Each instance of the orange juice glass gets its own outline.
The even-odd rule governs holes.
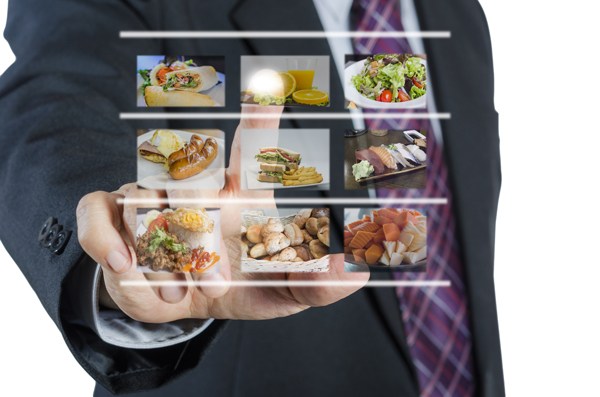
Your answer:
[[[317,61],[317,58],[300,57],[302,58],[292,58],[288,59],[288,72],[295,78],[296,82],[296,90],[312,89],[313,83]]]

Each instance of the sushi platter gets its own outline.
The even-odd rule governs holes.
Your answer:
[[[354,163],[352,166],[352,174],[357,183],[365,182],[413,172],[425,169],[427,166],[427,146],[426,137],[416,131],[404,131],[405,143],[399,142],[393,142],[377,145],[373,145],[359,148],[354,151]]]

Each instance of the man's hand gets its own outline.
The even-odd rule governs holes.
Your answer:
[[[80,201],[77,211],[79,241],[84,250],[102,266],[106,289],[112,300],[124,312],[135,320],[154,323],[167,322],[185,318],[254,319],[267,319],[295,314],[310,307],[328,305],[346,297],[360,288],[355,286],[285,287],[230,287],[226,285],[197,287],[193,286],[122,286],[121,281],[140,280],[196,280],[215,281],[238,280],[256,280],[258,275],[240,272],[239,260],[227,258],[227,253],[235,250],[227,250],[226,243],[239,237],[240,213],[249,205],[239,204],[229,204],[221,208],[222,256],[218,272],[193,276],[188,274],[156,274],[139,272],[136,268],[133,231],[135,227],[135,208],[125,208],[117,203],[118,198],[167,198],[163,192],[139,190],[133,184],[125,186],[113,193],[95,192],[87,195]],[[168,199],[195,197],[201,206],[201,198],[254,199],[273,199],[273,191],[244,191],[240,189],[240,137],[242,128],[279,128],[279,118],[258,119],[244,116],[259,113],[281,114],[282,108],[272,107],[244,106],[242,119],[235,134],[225,186],[220,192],[168,191]],[[269,280],[339,281],[348,280],[366,282],[369,277],[368,273],[348,273],[344,271],[343,254],[330,255],[330,271],[326,273],[299,273],[265,274],[259,275]],[[274,199],[271,205],[262,205],[261,208],[275,207]]]

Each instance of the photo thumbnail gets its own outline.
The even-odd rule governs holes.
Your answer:
[[[346,208],[344,216],[345,220],[344,233],[344,253],[346,262],[356,265],[356,271],[374,270],[425,271],[427,258],[427,217],[423,211],[414,209],[398,208]]]
[[[225,133],[220,130],[183,130],[157,129],[155,130],[138,130],[137,145],[137,184],[142,188],[160,190],[175,190],[179,189],[198,190],[217,190],[223,188],[225,181]]]
[[[196,273],[215,272],[221,257],[220,250],[221,235],[220,230],[220,209],[175,208],[177,209],[138,209],[135,248],[138,270],[142,272],[177,273]]]
[[[354,55],[346,55],[344,77],[344,89],[346,101],[346,107],[350,108],[379,109],[412,109],[425,108],[428,87],[427,74],[427,63],[425,55],[401,54]]]
[[[330,102],[329,95],[330,84],[329,61],[329,56],[241,56],[241,81],[242,87],[241,102],[247,104],[271,105],[301,107],[328,107]]]
[[[330,178],[330,152],[329,129],[247,129],[242,131],[241,170],[242,189],[254,190],[259,189],[280,189],[301,188],[309,190],[329,190]]]
[[[345,136],[344,168],[345,180],[345,189],[350,190],[372,188],[403,189],[422,189],[426,188],[427,170],[427,131],[408,130],[404,131],[388,130],[368,130],[347,130]]]
[[[221,56],[191,56],[139,55],[137,59],[137,107],[225,107],[225,58]]]
[[[329,247],[330,243],[329,234],[330,210],[326,208],[300,209],[281,209],[247,210],[242,213],[241,245],[242,251],[242,271],[249,272],[325,272],[329,270]]]

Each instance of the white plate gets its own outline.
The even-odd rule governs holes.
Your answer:
[[[218,138],[212,137],[217,141],[218,147],[218,152],[217,156],[207,169],[196,175],[186,179],[180,180],[175,180],[171,178],[162,164],[154,163],[143,158],[137,153],[137,177],[138,185],[143,188],[157,190],[178,189],[182,190],[197,189],[211,190],[212,189],[220,189],[224,186],[225,180],[225,144],[223,138]],[[138,147],[145,141],[149,141],[156,130],[152,130],[142,135],[138,136],[137,141],[136,154]],[[170,130],[179,136],[187,143],[194,133],[176,130]],[[204,140],[210,137],[199,133],[198,135]]]
[[[345,96],[347,100],[355,103],[359,107],[367,109],[405,109],[424,108],[426,105],[426,100],[427,94],[413,100],[405,102],[381,102],[370,99],[362,95],[354,86],[352,82],[352,77],[361,73],[365,60],[364,59],[354,63],[346,68],[344,74],[344,88]],[[427,63],[426,60],[421,59],[421,63],[427,67]]]
[[[215,107],[221,107],[225,106],[225,76],[223,73],[217,72],[219,83],[210,89],[205,91],[201,91],[200,93],[210,96],[215,102]],[[144,81],[138,73],[137,78],[137,107],[147,107],[141,88]]]
[[[320,163],[302,165],[306,167],[314,166],[317,172],[323,176],[323,181],[320,183],[310,184],[298,186],[283,186],[283,184],[275,183],[261,182],[257,180],[259,169],[257,162],[251,169],[246,170],[246,185],[242,187],[249,190],[272,189],[288,189],[312,187],[317,190],[329,190],[329,164],[325,162]]]
[[[204,249],[205,251],[212,252],[216,252],[221,257],[219,236],[221,235],[220,228],[220,213],[218,209],[206,209],[208,215],[214,222],[214,230],[212,234],[212,238]],[[137,228],[136,231],[136,244],[138,237],[144,234],[147,230],[143,223],[146,213],[138,213],[136,217]],[[145,266],[141,266],[137,265],[137,270],[146,273],[172,273],[167,271],[160,271],[156,272]],[[215,272],[219,265],[219,261],[213,266],[204,273],[210,273]]]

